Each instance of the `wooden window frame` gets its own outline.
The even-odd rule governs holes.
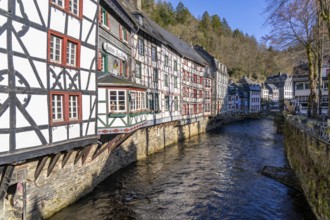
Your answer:
[[[108,111],[110,112],[114,112],[118,113],[127,112],[127,101],[128,103],[127,94],[127,90],[119,89],[110,89],[108,90],[109,100],[108,98],[109,102],[109,107]],[[124,107],[125,105],[125,109],[123,110],[119,110],[120,105],[119,104],[119,92],[124,92],[125,102]],[[110,97],[111,97],[111,92],[116,92],[116,106],[118,110],[112,110],[111,101],[112,101]]]
[[[165,55],[164,60],[164,66],[167,67],[169,66],[169,56],[167,55]]]
[[[178,77],[176,76],[174,76],[174,88],[178,88]]]
[[[174,71],[178,71],[178,64],[177,60],[174,60],[174,66],[173,67]]]
[[[98,71],[105,73],[109,72],[108,71],[108,56],[107,54],[102,52],[98,52]]]
[[[169,78],[168,74],[164,74],[164,86],[169,87]]]
[[[49,0],[49,4],[55,8],[65,12],[70,15],[77,18],[77,19],[82,20],[83,16],[83,0],[78,0],[79,4],[78,11],[79,9],[78,15],[75,14],[70,11],[70,1],[72,0],[62,0],[64,4],[63,7],[62,7],[57,4],[52,2],[52,0]]]
[[[58,65],[72,69],[76,69],[80,68],[80,59],[81,45],[80,41],[77,40],[52,30],[48,31],[48,44],[47,42],[48,50],[48,62],[52,64]],[[51,60],[51,47],[50,49],[51,36],[54,36],[62,39],[61,56],[61,60],[62,61],[58,62]],[[76,44],[76,65],[74,66],[67,64],[67,43],[70,42]]]
[[[138,53],[143,56],[144,56],[144,40],[142,38],[138,38],[138,46],[137,44],[138,48]]]
[[[165,111],[169,111],[170,109],[170,96],[166,95],[164,98],[164,107]]]
[[[175,96],[174,99],[174,111],[178,111],[179,109],[179,107],[178,96]]]
[[[82,121],[82,93],[78,92],[68,92],[56,91],[52,91],[49,93],[50,97],[50,104],[49,102],[50,108],[49,106],[50,112],[49,110],[50,116],[50,125],[53,126],[63,125],[65,124],[78,123]],[[52,110],[53,104],[52,106],[53,99],[53,95],[59,95],[63,96],[63,103],[62,107],[63,121],[54,121],[52,117],[53,112]],[[70,120],[69,115],[69,100],[70,96],[77,96],[78,98],[78,119],[74,120]]]
[[[142,76],[142,66],[141,62],[136,62],[135,67],[135,77],[137,78],[141,78]],[[139,76],[137,73],[139,72]],[[138,69],[140,70],[138,71],[137,72]],[[139,68],[138,67],[139,65]]]
[[[157,62],[157,47],[155,46],[151,46],[151,54],[152,60],[153,62]],[[154,50],[154,54],[153,52]]]

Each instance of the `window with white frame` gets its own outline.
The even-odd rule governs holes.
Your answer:
[[[82,0],[51,0],[50,3],[50,5],[53,5],[59,8],[60,8],[66,12],[75,16],[76,16],[80,18],[82,17],[82,14],[80,9],[82,8]]]
[[[64,121],[64,113],[63,115],[64,107],[64,95],[58,94],[53,94],[52,97],[52,120],[53,122],[57,122]]]
[[[66,63],[70,66],[76,66],[77,56],[76,58],[77,54],[77,44],[76,44],[72,42],[68,41],[67,44],[67,55],[66,60],[67,58]]]
[[[74,95],[70,95],[69,98],[69,119],[72,120],[78,120],[78,99],[79,97]]]
[[[80,108],[81,104],[81,93],[73,92],[51,92],[50,95],[51,103],[50,101],[51,117],[51,123],[67,123],[81,120],[81,112]]]
[[[144,40],[140,38],[138,40],[138,52],[140,55],[144,55]]]
[[[157,60],[157,49],[154,45],[153,47],[152,45],[151,50],[152,61],[156,62]]]
[[[174,71],[178,71],[178,65],[177,60],[174,60],[174,68],[173,66],[174,70]]]
[[[170,108],[170,103],[169,96],[165,96],[165,109],[167,112]]]
[[[174,110],[177,111],[178,111],[178,98],[179,97],[175,96],[174,101]]]
[[[166,73],[164,76],[164,84],[167,88],[169,86],[168,77],[168,76]]]
[[[61,63],[62,61],[62,49],[63,39],[57,36],[53,35],[51,35],[50,38],[50,61],[58,63]]]
[[[79,16],[79,8],[80,0],[69,0],[69,11],[73,14],[77,16]]]
[[[110,90],[109,92],[110,112],[125,112],[126,110],[126,91],[124,90]]]
[[[64,8],[64,4],[65,0],[51,0],[51,2],[52,4],[57,6],[61,8]]]
[[[134,91],[136,92],[131,92],[131,96],[130,94],[131,100],[131,111],[142,110],[146,108],[146,97],[145,92]]]
[[[153,68],[153,80],[154,82],[158,82],[158,72],[157,68]]]
[[[68,37],[61,34],[50,31],[49,34],[49,43],[48,41],[49,53],[48,58],[49,62],[60,64],[65,66],[74,67],[79,67],[80,56],[79,51],[80,46],[80,42],[71,38]]]
[[[140,62],[136,62],[136,70],[135,68],[136,72],[135,75],[137,78],[141,78],[141,63]]]
[[[136,109],[139,110],[141,109],[141,94],[142,93],[138,92],[136,94]]]
[[[168,55],[165,55],[164,62],[164,66],[169,66],[169,59]]]

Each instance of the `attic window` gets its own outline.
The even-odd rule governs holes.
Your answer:
[[[141,15],[136,15],[138,16],[138,20],[140,25],[143,26],[143,19]]]

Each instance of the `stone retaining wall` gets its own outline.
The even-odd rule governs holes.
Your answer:
[[[41,158],[25,162],[24,164],[15,166],[15,175],[21,173],[18,182],[23,183],[26,187],[26,211],[24,216],[28,219],[32,219],[47,218],[69,205],[93,190],[96,185],[121,168],[135,161],[146,158],[147,156],[162,150],[167,146],[173,144],[221,125],[221,121],[214,122],[210,123],[208,117],[189,125],[176,126],[173,124],[159,125],[138,130],[119,146],[114,149],[110,152],[106,151],[92,161],[92,156],[98,145],[93,145],[83,166],[81,158],[78,162],[74,163],[78,151],[73,152],[66,164],[62,168],[62,162],[65,155],[61,155],[55,167],[47,178],[47,171],[51,158],[49,157],[39,177],[35,179],[35,172]],[[4,207],[0,208],[0,219],[16,219],[22,219],[22,209],[16,206],[22,206],[22,204],[13,204],[20,200],[15,197],[11,199],[10,194],[3,203]]]
[[[329,220],[330,218],[330,144],[314,137],[290,123],[286,120],[284,127],[284,138],[287,157],[291,166],[295,171],[301,183],[305,196],[318,219]]]

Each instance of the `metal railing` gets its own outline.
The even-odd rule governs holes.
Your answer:
[[[328,126],[327,121],[325,121],[322,117],[321,120],[309,119],[307,117],[299,115],[286,115],[286,119],[288,123],[289,123],[293,126],[316,138],[320,140],[324,141],[328,143],[330,142],[330,136],[328,130]]]

